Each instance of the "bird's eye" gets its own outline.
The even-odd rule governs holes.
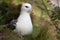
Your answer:
[[[28,8],[30,7],[26,6],[24,7]]]

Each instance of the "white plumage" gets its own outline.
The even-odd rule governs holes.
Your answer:
[[[32,22],[30,16],[31,11],[32,13],[32,8],[31,4],[27,3],[23,3],[21,9],[20,15],[17,20],[16,26],[16,30],[20,36],[20,34],[23,35],[28,35],[32,33],[33,27]]]

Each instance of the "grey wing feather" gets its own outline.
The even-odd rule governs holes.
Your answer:
[[[16,24],[17,20],[15,19],[13,19],[9,24],[8,28],[12,30],[14,30],[16,28]]]
[[[11,25],[16,26],[16,24],[17,20],[15,19],[13,19],[10,23]]]

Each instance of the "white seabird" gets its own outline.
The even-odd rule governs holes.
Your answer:
[[[16,27],[16,29],[14,29],[18,32],[19,36],[20,34],[23,35],[28,35],[32,33],[33,29],[32,20],[31,22],[30,13],[32,12],[32,8],[31,4],[27,3],[23,3],[21,7],[21,11],[19,16],[17,20]]]

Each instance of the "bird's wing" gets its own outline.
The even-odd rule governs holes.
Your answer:
[[[10,23],[11,25],[16,26],[16,24],[17,20],[15,19],[13,19]]]
[[[17,20],[15,19],[14,19],[9,23],[8,27],[10,30],[14,30],[15,29]]]

